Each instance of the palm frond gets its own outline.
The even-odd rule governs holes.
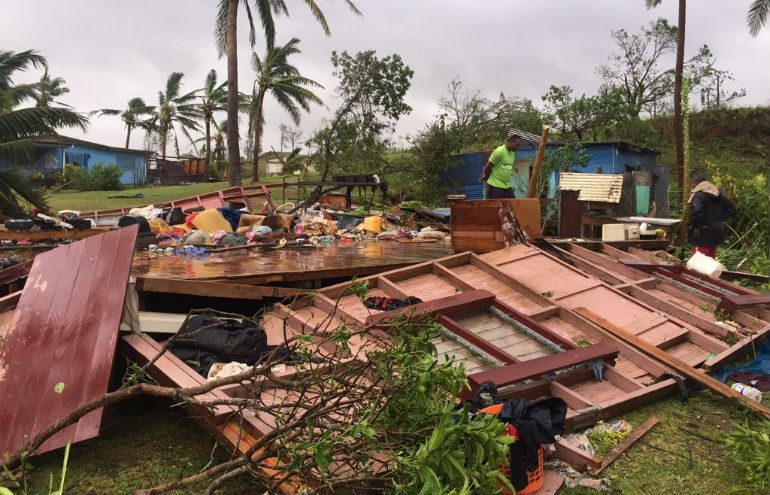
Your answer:
[[[747,17],[747,23],[752,36],[757,36],[762,27],[767,23],[768,17],[770,17],[770,0],[754,0],[750,6]]]
[[[272,47],[274,45],[276,32],[273,14],[275,4],[273,0],[255,0],[255,6],[261,22],[266,41],[268,47]],[[251,41],[251,46],[255,45],[255,41]]]
[[[215,39],[215,44],[217,51],[218,57],[221,58],[226,54],[227,46],[227,21],[229,6],[229,0],[220,0],[217,11],[217,15],[215,21],[214,35]]]
[[[176,99],[179,94],[181,87],[181,81],[184,76],[184,74],[180,72],[172,72],[169,76],[167,80],[165,93],[166,97],[170,100]]]
[[[253,16],[252,12],[247,0],[242,0],[246,11],[248,24],[249,28],[249,42],[252,47],[256,44],[256,34]]]
[[[41,209],[47,208],[47,194],[15,170],[9,170],[0,172],[0,212],[9,216],[22,216],[25,212],[20,203],[20,199],[32,205]]]
[[[655,8],[656,7],[660,5],[662,0],[645,0],[646,7],[649,9]]]
[[[300,109],[295,102],[295,100],[285,92],[281,91],[272,91],[271,93],[282,109],[288,113],[295,125],[299,123],[301,118]]]
[[[4,143],[47,134],[55,134],[57,129],[63,127],[74,127],[85,131],[88,123],[87,117],[68,109],[56,107],[33,107],[20,109],[0,114],[0,142]]]
[[[12,83],[12,73],[19,71],[24,71],[31,67],[47,69],[47,62],[44,57],[34,50],[29,50],[18,52],[0,50],[0,88],[8,88]]]
[[[36,156],[36,149],[35,142],[30,139],[23,139],[14,141],[0,143],[0,158],[7,160],[13,165],[26,164],[34,161]]]
[[[325,16],[320,8],[314,0],[302,0],[307,6],[310,10],[312,14],[316,19],[321,26],[324,32],[328,37],[331,33],[330,28],[327,21]]]

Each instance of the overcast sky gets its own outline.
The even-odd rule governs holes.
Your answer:
[[[376,49],[379,54],[399,53],[415,73],[407,100],[415,110],[401,121],[396,132],[401,136],[416,132],[437,113],[436,101],[454,76],[492,96],[500,92],[530,98],[538,104],[550,84],[569,84],[579,92],[594,92],[600,82],[594,71],[614,49],[609,32],[620,27],[632,31],[662,15],[675,23],[677,1],[665,0],[660,8],[649,11],[640,0],[355,0],[364,17],[353,16],[341,1],[319,0],[331,25],[332,37],[325,37],[300,0],[287,0],[292,17],[279,20],[277,43],[298,37],[304,52],[293,60],[304,74],[324,84],[323,98],[328,108],[315,108],[299,125],[308,135],[337,104],[332,93],[335,84],[329,60],[331,51]],[[100,108],[124,108],[128,100],[137,95],[154,104],[170,71],[184,72],[184,89],[192,90],[202,86],[206,73],[214,67],[225,80],[226,62],[217,58],[212,34],[217,0],[36,0],[0,0],[0,50],[35,49],[47,57],[52,74],[65,78],[71,92],[62,99],[82,112]],[[701,0],[689,3],[687,26],[688,56],[706,42],[717,57],[717,66],[734,71],[737,87],[744,87],[749,95],[740,104],[770,104],[770,25],[757,38],[750,37],[744,20],[750,0]],[[126,134],[118,117],[93,119],[86,135],[68,129],[62,133],[106,144],[123,146]],[[240,91],[250,91],[253,81],[246,30],[242,22],[239,39]],[[278,125],[290,119],[268,102],[265,151],[278,146]],[[132,147],[142,147],[142,139],[132,137]]]

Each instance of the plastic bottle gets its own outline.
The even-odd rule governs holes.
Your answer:
[[[760,402],[762,401],[763,396],[762,392],[755,388],[741,383],[734,383],[731,388],[737,392],[755,401]]]

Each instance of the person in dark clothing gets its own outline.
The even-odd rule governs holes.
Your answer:
[[[725,197],[724,193],[702,176],[696,175],[692,181],[692,190],[688,201],[691,206],[691,213],[688,232],[688,237],[692,247],[692,254],[698,252],[715,259],[718,245],[724,240],[724,222],[734,214],[734,205],[732,201]]]

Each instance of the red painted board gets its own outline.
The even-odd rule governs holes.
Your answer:
[[[371,315],[367,319],[365,324],[370,325],[379,323],[392,317],[397,314],[429,314],[434,315],[439,314],[452,315],[474,309],[482,309],[491,306],[495,299],[494,295],[488,291],[484,290],[473,290],[458,294],[413,305],[394,310]]]
[[[35,259],[24,290],[17,305],[8,335],[0,344],[0,399],[3,405],[0,409],[0,456],[16,453],[34,434],[71,413],[81,405],[106,394],[113,360],[137,232],[136,225],[89,238],[39,255]],[[45,442],[36,452],[41,453],[98,436],[102,411],[98,409]]]

